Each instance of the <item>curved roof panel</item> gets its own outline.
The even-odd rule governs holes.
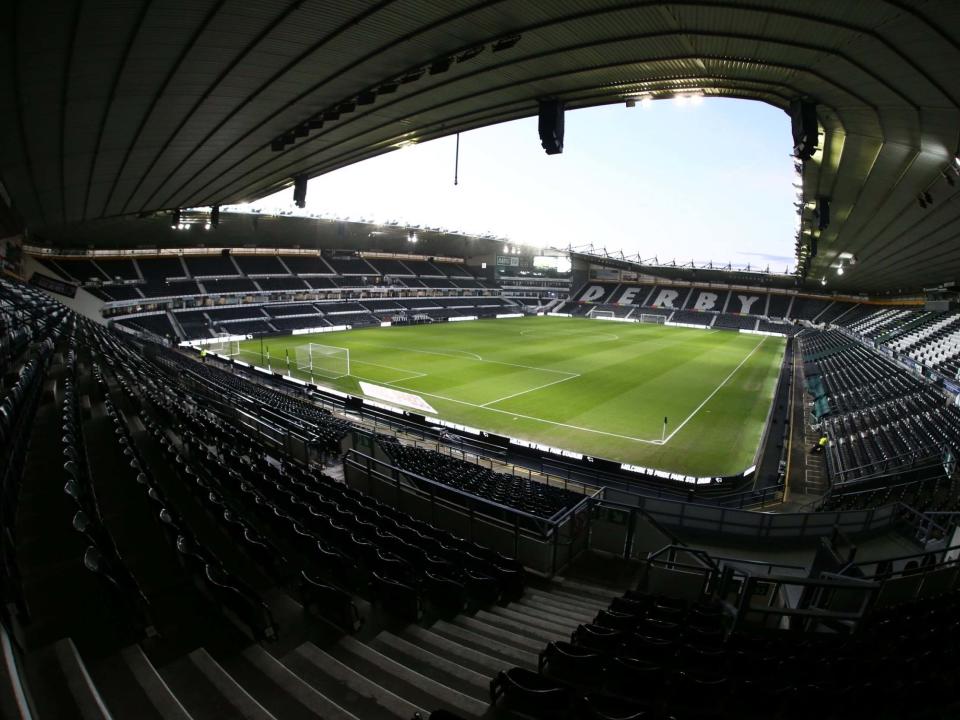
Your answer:
[[[960,4],[950,0],[791,0],[636,2],[568,0],[535,3],[518,0],[295,0],[17,0],[7,16],[0,61],[0,178],[28,227],[39,232],[105,217],[253,200],[290,185],[295,174],[319,175],[397,147],[536,113],[538,98],[558,97],[574,108],[621,101],[639,95],[666,96],[685,91],[762,101],[785,109],[796,97],[816,100],[821,131],[820,150],[803,168],[804,201],[830,198],[831,223],[821,234],[810,277],[828,274],[846,252],[858,263],[832,284],[863,289],[911,288],[960,277],[959,202],[951,170],[960,139]],[[805,208],[805,227],[818,234],[811,208]],[[717,137],[717,154],[737,153]],[[917,199],[925,192],[933,200],[923,209]]]

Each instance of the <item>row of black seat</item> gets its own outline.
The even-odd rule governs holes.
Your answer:
[[[442,611],[461,611],[467,603],[486,604],[523,592],[523,570],[515,561],[446,533],[366,497],[297,464],[275,462],[260,445],[211,409],[192,407],[166,385],[151,388],[147,395],[167,413],[165,420],[183,440],[178,452],[186,483],[216,494],[247,518],[255,518],[275,539],[296,551],[303,567],[343,588],[386,599],[409,618],[420,615],[423,598]],[[372,592],[370,583],[390,592]],[[141,379],[145,387],[151,384],[150,379]],[[172,384],[177,376],[168,376]]]
[[[629,590],[623,597],[614,599],[608,611],[600,611],[593,625],[581,625],[568,642],[550,642],[541,654],[537,674],[518,667],[498,674],[491,684],[492,702],[537,718],[698,718],[715,717],[768,718],[805,718],[894,717],[941,718],[944,707],[957,705],[951,689],[960,668],[960,630],[954,621],[959,599],[955,592],[876,613],[859,634],[849,635],[835,628],[818,633],[743,627],[732,633],[726,632],[723,614],[715,601],[701,600],[689,606]]]
[[[494,470],[432,450],[401,444],[394,436],[379,436],[380,444],[396,466],[426,478],[457,489],[542,518],[550,518],[573,507],[583,500],[583,495],[558,487]]]

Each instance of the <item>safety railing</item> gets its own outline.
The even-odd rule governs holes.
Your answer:
[[[348,483],[373,496],[395,504],[398,508],[439,526],[492,546],[502,552],[507,551],[528,567],[551,576],[567,564],[581,551],[586,549],[590,506],[596,499],[587,495],[575,505],[561,510],[549,518],[541,517],[441,483],[351,448],[344,457],[344,472]],[[361,473],[362,479],[356,477],[357,472]]]

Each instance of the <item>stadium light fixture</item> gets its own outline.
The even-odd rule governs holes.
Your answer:
[[[702,93],[695,93],[690,96],[690,103],[693,105],[700,105],[703,101],[703,97]]]
[[[821,279],[821,284],[822,286],[826,286],[827,285],[827,281],[826,276],[823,276]]]
[[[844,273],[844,268],[842,262],[841,263],[837,268],[837,272],[836,270],[838,276],[842,276]]]
[[[641,108],[646,109],[650,108],[653,100],[651,96],[648,95],[641,98],[640,104],[641,102]]]
[[[204,228],[206,230],[210,230],[212,226],[210,222],[206,222],[208,223],[205,223]]]

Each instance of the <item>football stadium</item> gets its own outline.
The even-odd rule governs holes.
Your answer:
[[[960,717],[960,337],[960,5],[949,0],[574,2],[422,2],[13,0],[4,18],[0,84],[0,719],[435,720],[939,719]]]

